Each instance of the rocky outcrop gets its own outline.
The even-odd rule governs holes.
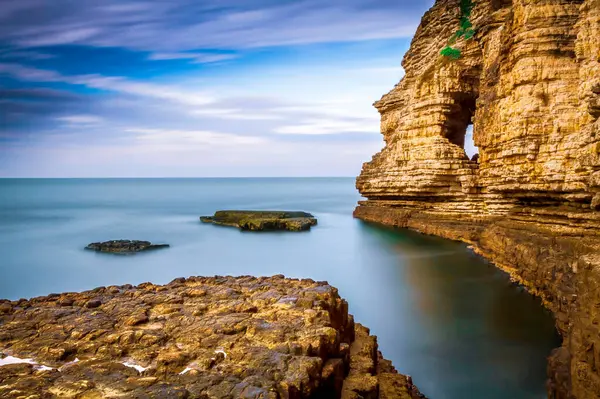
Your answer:
[[[91,243],[86,246],[85,249],[101,252],[116,253],[131,253],[164,248],[170,247],[168,244],[153,244],[149,241],[129,240],[111,240],[111,241]]]
[[[271,278],[237,277],[195,277],[177,279],[164,286],[144,283],[134,287],[130,285],[103,287],[80,293],[54,294],[29,300],[0,301],[0,352],[10,356],[0,360],[0,398],[38,398],[55,397],[100,398],[106,397],[215,398],[423,398],[410,379],[398,373],[379,353],[376,339],[367,328],[354,323],[346,301],[340,298],[336,289],[323,282],[287,279],[276,276]]]
[[[225,210],[223,211],[218,211],[212,216],[203,216],[199,219],[205,223],[211,223],[219,225],[237,227],[245,231],[267,231],[274,230],[303,231],[308,230],[313,226],[317,224],[317,220],[312,214],[304,212],[272,211],[241,211]]]
[[[467,242],[542,298],[556,316],[557,326],[564,338],[563,346],[554,353],[550,361],[549,396],[555,398],[600,398],[600,180],[600,0],[474,0],[470,19],[476,34],[471,40],[459,39],[454,46],[462,55],[456,60],[439,54],[459,26],[460,13],[459,0],[438,0],[424,16],[403,62],[405,77],[394,89],[375,104],[381,115],[381,129],[386,145],[363,169],[356,186],[367,201],[361,202],[354,215],[361,219],[409,228]],[[479,156],[470,160],[464,152],[465,131],[471,123]]]

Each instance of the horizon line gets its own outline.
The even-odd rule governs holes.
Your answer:
[[[357,176],[352,175],[344,176],[340,175],[336,176],[332,175],[333,176],[204,176],[192,177],[162,176],[158,176],[154,177],[150,176],[141,177],[131,176],[125,176],[87,177],[22,177],[0,176],[0,180],[17,179],[49,179],[47,180],[56,179],[289,179],[294,178],[298,179],[313,178],[356,178]]]

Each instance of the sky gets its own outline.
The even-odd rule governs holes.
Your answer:
[[[384,145],[379,129],[379,114],[371,105],[402,79],[401,61],[423,13],[433,4],[433,0],[293,0],[95,0],[0,0],[0,177],[197,177],[272,176],[356,176],[365,162]]]

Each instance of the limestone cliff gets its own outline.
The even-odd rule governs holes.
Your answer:
[[[367,201],[361,202],[354,215],[362,219],[410,228],[468,242],[544,299],[557,316],[557,325],[564,338],[563,347],[554,352],[549,363],[549,396],[556,398],[600,398],[600,0],[474,0],[470,19],[476,34],[471,40],[459,39],[455,45],[463,54],[457,60],[439,54],[458,27],[461,14],[458,0],[438,0],[424,16],[403,62],[406,75],[398,85],[375,104],[381,115],[381,130],[387,145],[364,166],[356,186]],[[464,151],[465,130],[471,123],[479,153],[478,160],[469,160]]]

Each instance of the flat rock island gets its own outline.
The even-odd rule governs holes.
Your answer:
[[[215,212],[214,216],[203,216],[199,218],[202,222],[220,225],[237,227],[246,231],[266,231],[273,230],[304,231],[308,230],[313,226],[317,224],[317,220],[312,214],[304,212],[274,211],[250,211],[228,210],[224,210]]]
[[[169,247],[169,244],[153,244],[149,241],[129,240],[112,240],[110,241],[91,243],[84,248],[86,249],[100,252],[119,253],[134,253],[149,250],[160,249]]]
[[[272,277],[180,277],[165,285],[144,284],[102,287],[80,293],[63,293],[19,301],[0,300],[0,398],[35,398],[58,397],[97,398],[111,397],[205,398],[423,398],[409,377],[397,373],[391,363],[382,357],[375,338],[348,313],[348,303],[338,295],[337,289],[323,282]]]

